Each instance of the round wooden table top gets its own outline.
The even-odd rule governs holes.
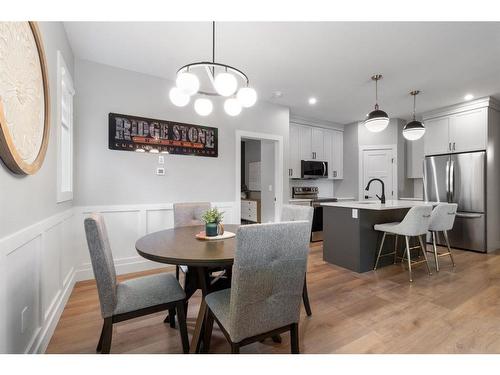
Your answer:
[[[136,251],[143,257],[150,260],[162,263],[178,265],[184,265],[198,267],[231,265],[234,260],[234,255],[236,244],[236,237],[222,240],[201,240],[196,238],[195,235],[204,230],[204,226],[189,226],[165,230],[149,234],[139,239],[136,243]],[[225,230],[236,233],[240,225],[224,225]]]

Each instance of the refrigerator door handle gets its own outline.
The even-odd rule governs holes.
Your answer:
[[[451,160],[450,165],[450,180],[449,184],[450,198],[450,202],[453,202],[454,200],[454,162],[455,161]]]
[[[450,194],[450,160],[446,161],[446,189],[447,201],[449,202],[451,201]]]

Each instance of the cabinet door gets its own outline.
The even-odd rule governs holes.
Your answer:
[[[339,131],[333,131],[333,159],[331,171],[333,179],[343,179],[343,132]]]
[[[326,157],[324,154],[324,143],[323,136],[324,138],[324,133],[323,129],[317,128],[312,128],[311,133],[311,146],[312,158],[315,160],[321,161],[325,161]]]
[[[289,159],[289,177],[294,178],[300,178],[300,170],[301,166],[300,159],[301,161],[300,152],[300,127],[290,124]]]
[[[304,126],[299,126],[299,147],[300,151],[299,155],[301,160],[313,160],[311,146],[312,148],[312,128]]]
[[[440,118],[426,120],[424,123],[426,130],[424,136],[424,145],[425,155],[433,155],[447,153],[451,151],[450,143],[449,138],[449,117],[444,117]]]
[[[333,179],[334,161],[334,153],[333,149],[334,137],[334,132],[327,130],[323,130],[323,160],[328,163],[328,179]]]
[[[450,116],[449,130],[452,152],[476,151],[481,150],[485,150],[487,145],[487,108],[483,108],[479,109],[460,113]]]

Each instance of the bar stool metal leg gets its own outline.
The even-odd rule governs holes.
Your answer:
[[[412,273],[411,262],[410,247],[409,240],[409,236],[405,236],[406,248],[407,258],[409,277],[409,281],[412,282]]]
[[[378,263],[380,258],[384,243],[386,235],[386,232],[383,232],[383,234],[380,246],[377,257],[376,262],[374,268],[375,271],[377,268]]]
[[[452,262],[452,266],[455,267],[455,263],[451,252],[451,248],[449,242],[447,231],[443,231],[444,236],[446,244],[447,244],[448,251]]]
[[[434,255],[436,266],[436,271],[439,272],[439,265],[437,247],[437,235],[435,231],[431,232],[432,236],[433,247]]]
[[[432,275],[428,262],[427,256],[426,253],[426,248],[423,241],[422,236],[418,236],[418,237],[420,244],[421,249],[425,260],[425,262],[429,275]]]

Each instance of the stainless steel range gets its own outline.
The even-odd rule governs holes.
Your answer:
[[[310,186],[312,187],[292,187],[292,204],[306,204],[312,206],[314,209],[311,240],[314,242],[323,240],[323,209],[319,204],[326,202],[336,202],[337,198],[318,198],[319,191],[318,187]]]

